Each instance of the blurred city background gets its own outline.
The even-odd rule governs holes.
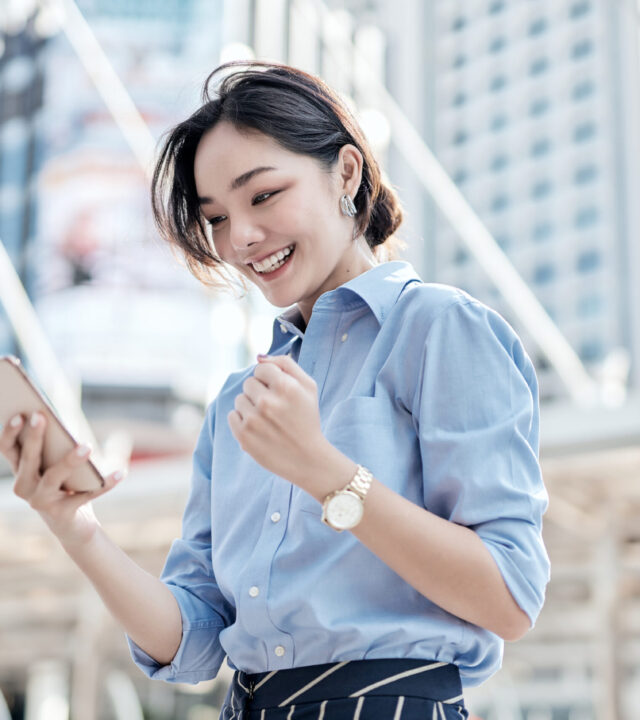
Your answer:
[[[534,629],[517,643],[506,643],[502,671],[465,695],[471,712],[484,720],[625,720],[637,717],[640,700],[640,108],[638,0],[45,0],[0,0],[0,354],[16,354],[80,440],[91,438],[106,471],[128,466],[128,480],[95,505],[109,534],[143,566],[158,574],[172,539],[178,534],[190,476],[191,455],[206,407],[230,371],[248,365],[269,346],[273,319],[280,311],[252,292],[241,299],[204,290],[156,236],[150,214],[149,171],[160,134],[197,108],[203,79],[222,60],[251,56],[285,61],[325,77],[352,105],[406,209],[403,253],[426,281],[457,285],[498,310],[517,329],[538,371],[541,405],[541,464],[551,499],[543,530],[553,567],[545,606]],[[131,663],[123,634],[104,611],[98,597],[28,507],[13,495],[10,469],[0,461],[0,720],[203,720],[216,717],[231,672],[225,663],[217,680],[193,686],[149,681]]]

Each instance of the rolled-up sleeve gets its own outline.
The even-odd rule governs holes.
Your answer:
[[[539,465],[539,415],[538,384],[533,366],[514,330],[500,314],[476,300],[457,301],[439,313],[429,329],[423,353],[419,384],[415,395],[413,413],[418,419],[418,433],[423,466],[424,503],[427,509],[453,522],[467,526],[476,531],[489,550],[516,602],[528,616],[533,627],[544,602],[546,588],[550,575],[550,563],[542,537],[542,518],[549,501]]]
[[[133,660],[147,676],[165,681],[195,683],[216,677],[225,655],[219,641],[219,632],[233,621],[234,610],[221,593],[212,569],[211,536],[211,479],[213,434],[215,427],[215,400],[209,407],[194,450],[190,493],[183,516],[181,537],[172,543],[161,577],[177,600],[182,617],[182,639],[175,656],[169,665],[160,665],[127,636],[129,646]]]

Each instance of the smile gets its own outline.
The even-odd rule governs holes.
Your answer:
[[[257,273],[266,274],[273,272],[281,267],[286,263],[289,256],[293,253],[294,245],[292,245],[280,251],[258,263],[252,263],[252,266]]]

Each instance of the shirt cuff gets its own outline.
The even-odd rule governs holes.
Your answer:
[[[521,551],[517,561],[513,556],[513,549],[485,536],[479,531],[478,533],[494,559],[512,596],[517,604],[529,617],[531,629],[535,628],[535,623],[544,604],[546,586],[549,580],[549,561],[544,548],[541,544],[537,549],[539,557],[534,559]]]
[[[219,643],[219,635],[224,626],[222,619],[189,620],[183,608],[191,606],[188,590],[172,585],[167,585],[178,601],[182,618],[182,636],[179,648],[170,664],[161,665],[141,648],[126,634],[126,638],[133,661],[149,678],[171,682],[181,682],[195,684],[202,681],[215,679],[226,654]]]

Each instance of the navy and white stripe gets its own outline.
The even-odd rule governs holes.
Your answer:
[[[235,671],[219,720],[418,720],[466,720],[468,713],[464,704],[462,687],[458,668],[453,664],[435,661],[407,658],[344,661],[254,674]]]

